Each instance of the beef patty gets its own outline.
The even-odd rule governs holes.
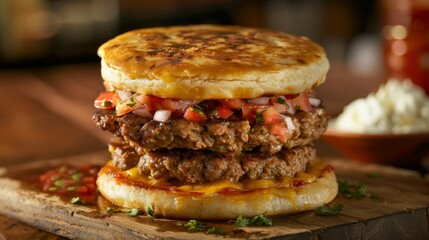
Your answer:
[[[291,116],[295,128],[285,140],[281,140],[269,131],[267,125],[256,124],[252,125],[246,120],[224,121],[209,121],[201,123],[191,122],[184,119],[171,119],[164,123],[141,117],[132,113],[121,116],[116,116],[114,111],[103,110],[94,114],[93,120],[96,125],[103,130],[107,130],[111,132],[116,136],[124,138],[127,143],[135,148],[141,154],[149,150],[151,151],[163,149],[177,149],[208,150],[221,153],[241,152],[251,151],[257,149],[261,152],[273,154],[279,152],[284,148],[291,148],[307,144],[321,136],[326,129],[328,122],[328,115],[323,107],[316,107],[313,112],[307,112],[299,111],[294,115]]]
[[[125,146],[111,146],[111,150],[113,159],[113,164],[121,170],[125,170],[137,166],[140,174],[155,179],[175,179],[187,183],[198,183],[211,182],[219,180],[228,180],[236,182],[243,178],[250,179],[273,179],[284,176],[293,177],[297,173],[305,170],[307,165],[315,161],[316,157],[316,152],[313,145],[308,144],[306,145],[282,150],[273,155],[264,153],[251,153],[224,154],[207,151],[181,150],[163,150],[150,152],[140,155],[133,150]]]

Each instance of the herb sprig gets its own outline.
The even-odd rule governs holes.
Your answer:
[[[154,210],[152,206],[149,206],[147,209],[146,214],[147,216],[153,218],[154,216],[153,217],[154,211]]]
[[[271,226],[272,224],[272,219],[267,218],[264,214],[263,214],[255,216],[251,219],[240,216],[235,220],[230,220],[229,223],[233,223],[235,227],[241,228],[239,227],[256,226]]]
[[[108,207],[110,208],[106,208],[108,209],[106,210],[108,214],[117,213],[127,213],[127,215],[131,217],[135,217],[141,214],[140,213],[140,212],[138,208],[126,209],[115,209]]]
[[[361,183],[356,185],[352,185],[350,184],[346,181],[338,181],[338,186],[339,192],[349,199],[362,199],[368,196],[371,199],[375,201],[380,201],[383,199],[382,198],[374,193],[368,193],[368,189],[366,185]]]
[[[365,197],[367,189],[366,185],[362,184],[354,185],[348,185],[350,184],[346,181],[338,181],[339,187],[339,192],[345,195],[345,197],[350,199],[351,198],[357,199],[361,199]]]
[[[177,226],[186,227],[188,228],[188,231],[198,231],[202,232],[204,231],[208,234],[218,234],[220,235],[224,234],[225,231],[221,228],[213,227],[209,228],[207,223],[201,221],[195,220],[189,220],[188,222],[184,224],[178,223],[176,224]]]
[[[81,199],[78,197],[74,197],[70,199],[70,203],[73,204],[79,204],[83,203]]]
[[[335,203],[331,206],[324,204],[321,206],[315,209],[315,214],[321,216],[334,216],[339,214],[342,210],[344,206],[343,205],[343,204],[336,202],[338,203]]]

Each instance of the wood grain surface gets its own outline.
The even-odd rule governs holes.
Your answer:
[[[186,221],[151,218],[143,215],[136,217],[130,217],[124,213],[107,214],[105,202],[100,196],[98,206],[85,206],[69,204],[55,197],[24,186],[22,181],[16,180],[15,176],[36,174],[47,168],[54,166],[59,162],[66,162],[76,164],[87,162],[102,164],[109,156],[104,152],[97,152],[91,154],[21,165],[2,170],[4,175],[0,179],[0,213],[6,216],[64,237],[77,239],[216,239],[223,237],[234,239],[242,238],[259,239],[272,239],[276,238],[293,239],[429,239],[428,219],[429,203],[429,183],[424,180],[416,172],[374,165],[363,165],[339,159],[325,159],[335,167],[339,180],[347,181],[351,184],[365,184],[368,188],[368,196],[362,199],[348,199],[340,194],[334,201],[344,203],[344,210],[338,215],[329,217],[316,215],[311,211],[303,213],[273,218],[273,226],[267,227],[256,227],[236,228],[225,221],[206,222],[212,227],[219,227],[225,229],[225,235],[214,235],[201,232],[191,232],[177,224]],[[374,201],[368,197],[371,192],[381,197],[381,201]],[[379,173],[378,177],[370,177],[370,173]],[[47,238],[55,236],[47,234]]]

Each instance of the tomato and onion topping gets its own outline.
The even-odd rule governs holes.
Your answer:
[[[284,116],[289,115],[293,115],[298,111],[313,111],[313,107],[317,107],[321,104],[321,100],[313,97],[309,97],[307,93],[293,94],[269,97],[263,97],[252,99],[242,99],[238,98],[230,99],[206,100],[187,100],[159,97],[147,95],[134,94],[130,92],[121,91],[115,92],[107,92],[101,93],[94,103],[95,107],[100,109],[115,110],[117,115],[120,116],[132,112],[137,115],[147,118],[151,118],[160,122],[166,122],[172,117],[178,118],[182,117],[189,121],[198,122],[203,122],[210,118],[224,120],[229,119],[232,115],[240,116],[253,123],[269,125],[282,123],[287,127]]]
[[[187,108],[183,116],[185,119],[194,122],[203,122],[207,120],[207,116],[205,115],[204,110],[200,107],[196,106],[192,106]]]

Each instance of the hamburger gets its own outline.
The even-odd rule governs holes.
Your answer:
[[[264,214],[268,216],[292,213],[313,209],[331,201],[337,195],[337,182],[333,168],[318,160],[313,142],[326,130],[329,117],[320,99],[313,96],[314,89],[325,81],[329,63],[323,48],[306,38],[275,31],[234,26],[192,25],[141,29],[124,33],[103,44],[98,51],[101,61],[101,71],[106,91],[101,93],[95,101],[96,112],[93,117],[94,122],[100,129],[112,132],[109,148],[112,159],[100,170],[97,180],[98,191],[108,200],[123,208],[153,209],[154,215],[169,218],[192,219],[233,219],[239,216],[248,217]]]

